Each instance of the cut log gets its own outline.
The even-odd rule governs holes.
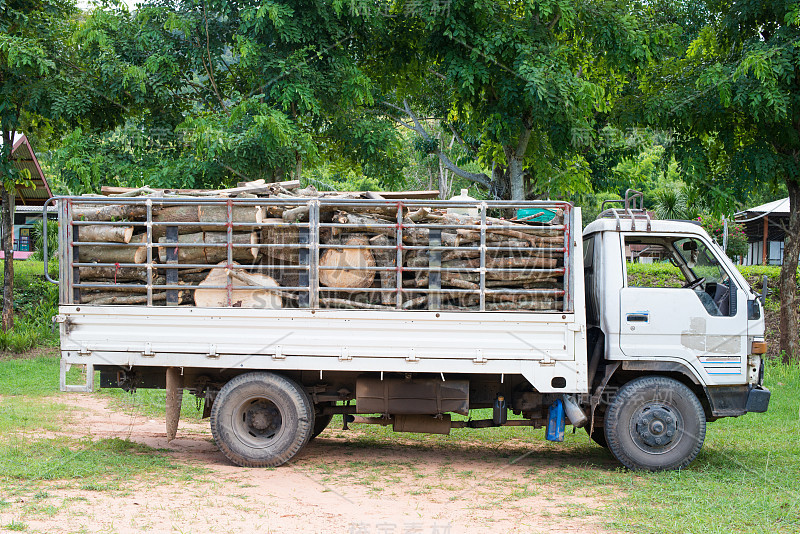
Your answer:
[[[282,216],[283,220],[287,222],[295,222],[308,221],[309,215],[309,209],[310,209],[308,205],[303,205],[293,208],[283,210]]]
[[[76,204],[72,206],[72,219],[78,221],[130,221],[147,217],[147,207],[142,204],[114,204],[107,206],[101,206],[90,204]]]
[[[366,249],[336,248],[329,248],[321,255],[320,260],[319,278],[320,284],[330,287],[357,288],[367,288],[371,286],[375,276],[375,270],[362,270],[376,266],[372,252]],[[365,236],[355,236],[347,240],[343,245],[347,246],[368,246],[369,242]],[[328,269],[324,267],[336,267],[339,269]]]
[[[206,278],[194,292],[195,305],[199,307],[228,307],[228,291],[225,287],[229,285],[241,285],[232,283],[225,267],[226,262],[220,262],[216,268],[212,269]],[[230,307],[273,309],[278,309],[282,307],[281,297],[264,289],[232,289]],[[274,279],[260,274],[250,274],[249,276],[259,280],[258,287],[279,287]],[[203,286],[224,286],[221,289]]]
[[[227,247],[207,247],[199,246],[178,246],[178,262],[184,263],[215,264],[227,259]],[[178,235],[178,243],[217,244],[227,243],[227,232],[202,232],[201,233],[182,235]],[[233,247],[233,260],[251,263],[258,257],[258,247]],[[232,244],[253,245],[258,243],[257,232],[238,232],[232,234]],[[162,237],[158,240],[160,244],[158,248],[159,261],[166,263],[166,238]]]
[[[487,241],[505,241],[508,237],[529,242],[531,246],[538,247],[546,247],[563,246],[564,239],[560,236],[541,236],[529,234],[515,229],[510,229],[495,227],[486,227],[486,237]],[[462,246],[465,244],[480,241],[480,230],[457,229],[458,236],[455,246]]]
[[[146,236],[143,234],[131,237],[130,242],[127,246],[108,244],[110,245],[87,245],[79,246],[79,258],[81,263],[133,263],[139,264],[147,262],[147,246],[133,246],[132,244],[145,242]]]
[[[261,228],[261,244],[286,244],[297,245],[299,242],[300,227],[296,226],[287,226],[283,219],[271,218],[267,218],[263,222],[271,224]],[[295,247],[266,247],[260,249],[262,253],[268,257],[294,264],[299,263],[299,248]],[[277,226],[279,224],[284,226]]]
[[[91,225],[78,225],[78,235],[81,242],[106,242],[129,243],[133,236],[134,226]]]
[[[154,222],[160,223],[156,228],[160,228],[171,222],[200,223],[196,226],[179,226],[180,234],[187,234],[199,231],[215,231],[220,232],[225,230],[225,226],[204,226],[202,223],[228,223],[228,207],[224,204],[200,204],[198,205],[180,205],[161,208],[153,217]],[[232,223],[242,223],[242,226],[234,226],[234,232],[257,229],[264,218],[264,208],[260,206],[234,204],[231,211]],[[250,222],[255,226],[244,226]]]
[[[487,257],[485,261],[485,265],[487,269],[493,269],[554,268],[558,262],[555,258],[536,256],[524,256],[520,257]],[[441,262],[442,269],[480,269],[480,258],[472,258],[470,259],[455,259]],[[415,267],[419,268],[428,267],[428,262],[426,257],[422,256],[418,256],[407,262],[408,267]],[[526,273],[513,273],[523,277]]]
[[[397,255],[394,249],[379,249],[373,251],[373,255],[379,265],[385,267],[391,267],[395,268],[397,263]],[[381,288],[387,290],[396,290],[397,278],[397,271],[394,269],[390,270],[383,270],[379,272]],[[384,235],[378,235],[373,237],[369,241],[372,246],[390,246],[390,240]],[[396,298],[395,294],[387,291],[381,292],[381,303],[385,305],[389,305],[396,302]]]
[[[147,302],[147,294],[129,294],[107,293],[98,293],[89,295],[82,295],[81,300],[82,304],[105,305],[124,305],[143,304]],[[162,301],[166,300],[166,292],[153,293],[152,298],[153,302]]]
[[[143,281],[147,279],[147,269],[144,267],[108,267],[88,266],[79,268],[79,276],[81,281],[94,280],[115,280],[119,282],[124,281]]]
[[[387,227],[381,228],[377,225],[391,225],[391,221],[383,220],[376,217],[372,217],[346,212],[338,212],[334,217],[335,222],[354,226],[352,231],[366,232],[384,235],[388,237],[396,237],[397,233],[397,227]],[[427,245],[429,241],[429,229],[423,227],[403,226],[403,242],[415,245]],[[443,231],[441,235],[442,245],[450,247],[457,246],[457,235],[453,232]]]
[[[166,370],[166,386],[165,413],[167,441],[169,442],[175,439],[180,416],[183,392],[183,384],[182,369],[177,367],[168,367]]]

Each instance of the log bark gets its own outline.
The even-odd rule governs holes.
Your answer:
[[[146,217],[147,210],[145,205],[139,204],[130,204],[108,205],[100,206],[89,204],[75,204],[72,209],[72,214],[73,220],[106,221],[120,221],[142,219]]]
[[[14,190],[7,189],[4,183],[0,180],[0,204],[2,205],[0,217],[0,227],[2,230],[2,248],[4,255],[4,262],[2,324],[3,331],[7,331],[14,327],[14,315],[13,311],[14,297],[13,285],[14,279],[13,234]]]
[[[282,301],[280,296],[261,287],[279,287],[276,281],[268,276],[257,274],[249,274],[250,280],[258,280],[258,288],[232,289],[231,294],[230,307],[270,309],[278,309],[282,307]],[[228,290],[203,286],[219,286],[238,285],[233,283],[225,266],[227,262],[220,262],[216,268],[212,269],[206,278],[194,292],[195,305],[199,307],[229,307]]]
[[[79,225],[79,237],[81,242],[104,242],[129,243],[133,236],[134,226],[93,225]]]
[[[184,234],[194,233],[200,231],[213,231],[220,232],[225,231],[225,227],[217,225],[208,226],[201,223],[227,223],[228,217],[228,206],[223,204],[200,204],[198,205],[180,205],[161,208],[153,217],[153,221],[160,224],[154,228],[162,228],[172,222],[200,223],[196,226],[179,226],[179,233]],[[234,204],[231,211],[232,223],[242,223],[242,225],[233,227],[235,232],[258,229],[258,225],[263,221],[265,209],[261,206],[245,205]],[[255,226],[245,226],[250,222]]]
[[[131,243],[143,243],[146,238],[144,234],[132,237],[128,246],[119,246],[111,244],[107,245],[85,245],[79,246],[79,256],[80,262],[87,263],[132,263],[141,264],[147,262],[147,250],[146,246],[132,246]]]
[[[557,260],[553,258],[537,256],[526,256],[522,257],[487,257],[485,263],[486,269],[497,269],[554,268],[557,264]],[[480,268],[480,258],[472,258],[470,259],[455,259],[446,261],[442,261],[441,267],[444,269],[476,269]],[[427,257],[419,256],[407,262],[409,267],[428,267]],[[526,273],[512,273],[524,278]]]
[[[786,183],[789,194],[790,207],[788,232],[786,232],[783,262],[780,274],[780,294],[779,331],[780,339],[779,346],[784,362],[796,361],[800,356],[800,336],[798,330],[797,276],[798,260],[800,253],[800,183],[787,176]]]
[[[147,294],[129,294],[107,293],[98,293],[96,294],[82,295],[81,300],[82,304],[105,305],[124,305],[143,304],[147,302]],[[166,300],[166,292],[153,293],[152,298],[153,302],[162,301]]]
[[[486,237],[487,241],[503,241],[508,237],[529,242],[531,246],[538,247],[551,247],[560,245],[563,246],[563,237],[549,236],[541,236],[529,234],[515,229],[511,229],[494,227],[486,227]],[[480,230],[457,229],[458,238],[455,246],[461,246],[466,243],[470,243],[480,241]]]
[[[287,223],[281,218],[267,218],[262,222],[271,224],[274,226],[263,226],[261,232],[261,244],[286,244],[297,245],[299,242],[300,227],[296,226],[276,226],[279,224],[285,225]],[[260,249],[262,253],[268,257],[294,264],[299,263],[299,248],[293,247],[268,247]]]
[[[127,281],[143,281],[147,279],[147,269],[144,267],[122,267],[118,268],[112,267],[89,266],[85,267],[80,267],[80,281],[99,280],[108,280]]]
[[[329,287],[358,288],[369,288],[374,280],[376,271],[372,270],[364,270],[375,266],[375,261],[371,252],[367,249],[329,248],[320,257],[319,280],[322,285]],[[355,236],[347,240],[343,245],[347,246],[368,246],[369,242],[365,236]],[[327,269],[323,267],[336,267],[339,269]]]
[[[396,268],[397,258],[396,251],[389,249],[373,250],[373,254],[378,264],[383,267],[391,267]],[[396,290],[397,284],[397,271],[395,269],[388,271],[380,271],[379,273],[381,288],[385,290]],[[384,235],[378,235],[373,237],[369,241],[372,246],[390,246],[390,240]],[[385,305],[390,305],[396,301],[396,297],[395,293],[385,291],[381,293],[381,302]]]
[[[190,263],[215,264],[227,259],[227,247],[206,247],[199,246],[178,246],[178,263]],[[182,235],[178,235],[178,243],[219,244],[227,243],[227,232],[202,232],[201,233]],[[233,247],[233,260],[251,263],[258,257],[258,248],[252,247]],[[232,244],[250,245],[258,244],[257,232],[232,233]],[[159,261],[166,263],[166,250],[165,237],[158,240],[160,244],[158,248]]]
[[[166,392],[165,407],[166,433],[168,442],[173,440],[176,436],[181,410],[183,391],[183,378],[181,375],[181,370],[177,367],[168,367],[166,370]]]

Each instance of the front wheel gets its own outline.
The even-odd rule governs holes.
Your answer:
[[[635,379],[622,387],[609,405],[605,418],[605,435],[608,448],[621,463],[630,469],[654,471],[681,469],[691,463],[700,451],[705,437],[706,425],[705,413],[695,394],[685,385],[671,378],[656,376]]]
[[[281,465],[291,460],[310,439],[314,426],[314,406],[305,390],[295,382],[283,376],[264,372],[253,372],[241,375],[226,383],[218,394],[212,408],[210,421],[212,434],[220,450],[235,464],[246,467],[272,467]]]

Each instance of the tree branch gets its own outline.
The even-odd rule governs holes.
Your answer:
[[[481,185],[487,188],[491,188],[491,181],[490,177],[483,173],[471,173],[460,168],[440,149],[437,143],[436,154],[445,167],[456,175]],[[431,140],[431,136],[423,127],[419,119],[410,108],[406,100],[403,101],[404,109],[387,102],[388,106],[398,110],[403,111],[411,118],[413,125],[405,122],[399,119],[395,119],[400,124],[416,132],[426,140]]]

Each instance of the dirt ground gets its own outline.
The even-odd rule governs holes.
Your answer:
[[[207,422],[181,421],[177,439],[167,443],[163,421],[127,414],[110,407],[105,396],[69,394],[56,400],[78,407],[70,435],[96,438],[119,437],[164,450],[177,462],[206,468],[210,472],[191,481],[158,483],[135,481],[121,491],[85,491],[78,486],[46,482],[50,502],[70,501],[53,515],[22,518],[30,532],[198,532],[434,534],[502,532],[539,533],[586,533],[607,532],[603,510],[614,496],[547,483],[547,473],[560,467],[536,461],[536,454],[504,455],[489,443],[437,446],[425,443],[404,441],[368,447],[336,429],[328,429],[301,452],[290,465],[274,469],[248,469],[232,466],[213,444]],[[19,502],[1,512],[4,520],[19,511]]]

